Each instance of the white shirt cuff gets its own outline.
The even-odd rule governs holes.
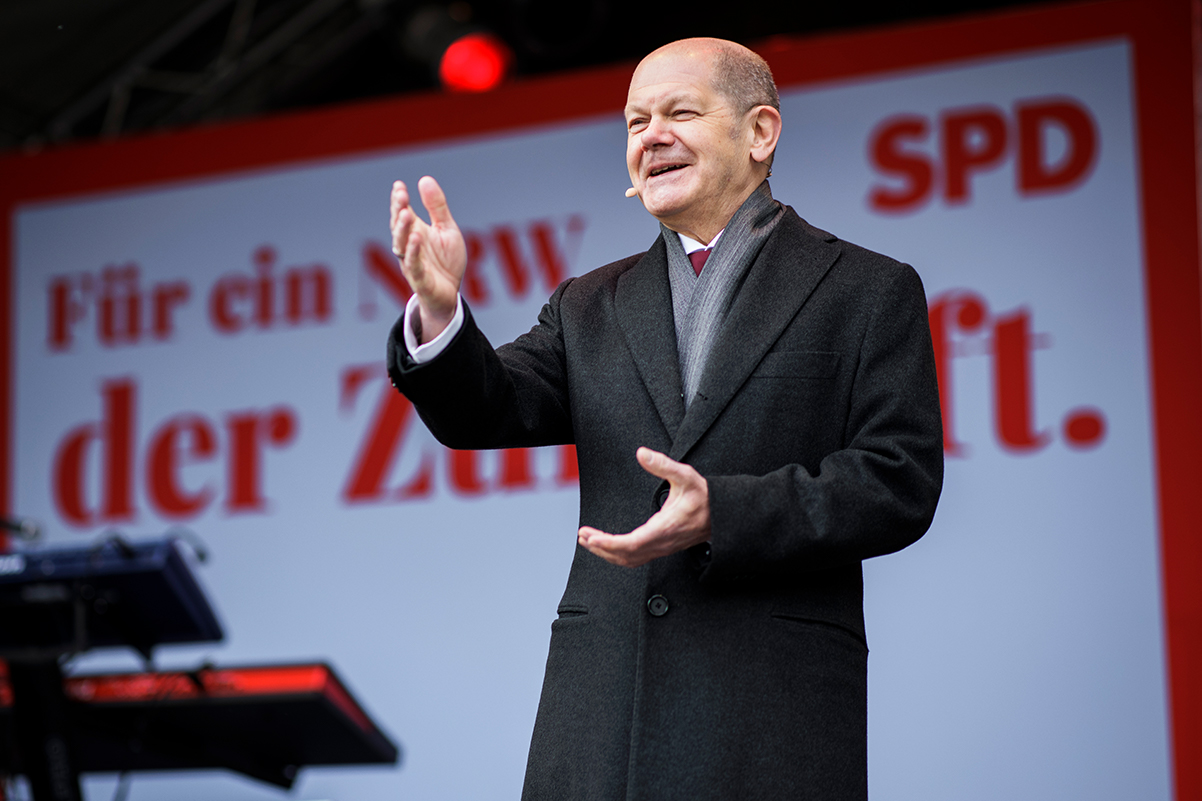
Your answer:
[[[461,297],[457,297],[456,311],[446,328],[428,343],[420,344],[417,333],[420,326],[419,306],[417,297],[413,294],[407,303],[404,316],[403,334],[407,351],[414,362],[418,364],[424,364],[436,358],[446,347],[462,327],[465,316]]]

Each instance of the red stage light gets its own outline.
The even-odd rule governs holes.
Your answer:
[[[443,86],[453,91],[482,92],[496,88],[506,76],[512,59],[512,53],[503,41],[490,33],[473,33],[461,37],[452,43],[443,54],[439,68],[439,76]]]

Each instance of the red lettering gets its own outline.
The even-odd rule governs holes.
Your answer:
[[[54,498],[60,514],[68,523],[82,527],[92,524],[95,513],[88,508],[85,500],[86,460],[88,445],[99,436],[96,426],[86,424],[69,431],[56,453],[53,482]]]
[[[946,115],[943,120],[943,156],[945,171],[945,199],[950,203],[963,203],[970,199],[969,176],[971,172],[978,172],[995,167],[1000,164],[1005,153],[1007,144],[1006,123],[1001,112],[989,106]]]
[[[276,250],[270,246],[264,245],[256,249],[252,257],[255,265],[256,277],[255,282],[255,318],[260,328],[268,328],[274,320],[274,284],[272,276],[272,270],[276,257]]]
[[[137,386],[131,378],[108,380],[101,389],[102,412],[100,421],[81,424],[67,432],[57,448],[52,469],[52,498],[62,518],[73,526],[133,520],[136,514],[134,491]],[[152,434],[145,449],[144,472],[147,497],[156,513],[175,519],[198,515],[211,504],[217,490],[207,483],[194,491],[184,484],[183,471],[190,466],[216,458],[219,446],[214,425],[202,415],[186,412],[165,420]],[[281,405],[263,412],[247,411],[228,415],[227,511],[231,513],[262,511],[268,502],[264,496],[263,451],[266,447],[280,448],[294,441],[298,431],[296,412]],[[99,487],[100,498],[94,507],[88,504],[89,487]],[[99,459],[90,456],[93,442],[100,448]],[[98,477],[88,474],[96,465],[100,468]]]
[[[57,451],[53,473],[53,494],[63,519],[75,525],[88,525],[97,518],[112,522],[132,520],[135,514],[133,498],[133,470],[135,387],[131,379],[120,379],[104,383],[102,390],[102,418],[99,424],[86,424],[69,431]],[[97,440],[104,446],[101,507],[98,513],[89,509],[86,504],[87,458],[90,443]]]
[[[560,445],[558,449],[559,457],[559,468],[557,472],[557,482],[561,484],[579,484],[579,471],[577,457],[577,450],[574,444]]]
[[[100,308],[98,334],[100,342],[109,347],[137,342],[141,333],[141,295],[138,287],[139,273],[136,264],[130,263],[121,267],[106,267],[101,274],[102,288],[99,302]]]
[[[535,487],[535,476],[532,464],[532,455],[530,450],[526,448],[515,448],[501,451],[500,456],[500,472],[498,480],[499,487],[506,490],[531,489]]]
[[[996,321],[994,341],[995,393],[997,432],[1003,445],[1012,450],[1022,452],[1037,450],[1045,446],[1051,438],[1046,433],[1033,431],[1032,352],[1035,346],[1030,331],[1030,313],[1022,309]]]
[[[528,225],[527,232],[534,260],[547,291],[553,290],[568,276],[568,259],[556,240],[554,226],[550,220],[535,220]],[[517,298],[524,297],[530,289],[533,272],[524,256],[515,230],[509,226],[498,226],[493,229],[492,235],[502,274],[512,295]],[[579,214],[568,218],[565,228],[567,249],[575,249],[585,228],[585,218]]]
[[[180,487],[180,469],[183,464],[209,460],[217,453],[216,436],[209,422],[199,415],[183,414],[169,420],[152,436],[147,455],[147,487],[149,499],[159,512],[167,517],[186,517],[200,512],[210,503],[214,491],[207,485],[191,494]],[[184,444],[185,434],[187,443],[186,448]]]
[[[488,489],[480,472],[480,455],[478,451],[470,450],[448,450],[448,469],[450,485],[454,491],[466,495],[477,495],[482,494]]]
[[[511,293],[515,298],[520,298],[526,295],[530,288],[529,271],[520,250],[515,232],[507,226],[497,226],[493,232],[493,238],[496,244],[503,277],[505,277]]]
[[[375,296],[373,282],[383,288],[393,299],[400,308],[404,308],[412,292],[399,267],[397,259],[392,253],[377,242],[368,240],[364,245],[361,252],[363,269],[359,285],[359,312],[362,319],[374,319],[376,311]]]
[[[902,187],[873,186],[869,196],[869,203],[874,209],[884,212],[896,212],[909,210],[916,207],[929,198],[933,180],[933,167],[924,153],[902,150],[905,142],[920,142],[926,139],[930,127],[925,119],[919,116],[903,115],[885,120],[876,130],[870,140],[870,156],[879,171],[903,180]]]
[[[174,307],[181,305],[190,298],[190,288],[186,283],[180,282],[155,284],[153,298],[153,321],[152,328],[154,336],[159,339],[168,339],[174,333],[173,316]]]
[[[98,341],[107,347],[135,344],[141,341],[146,327],[143,314],[146,305],[150,305],[150,331],[156,339],[168,339],[174,331],[173,311],[189,299],[190,287],[182,281],[155,284],[150,294],[144,297],[139,288],[139,267],[131,262],[119,267],[110,266],[102,269],[99,280],[100,291],[96,299]],[[49,286],[48,345],[53,350],[68,350],[73,343],[73,327],[87,315],[88,308],[83,299],[93,294],[94,276],[84,272],[77,278],[61,276],[52,279]]]
[[[1095,447],[1101,443],[1106,430],[1105,417],[1101,411],[1093,408],[1083,408],[1070,411],[1065,417],[1064,428],[1064,436],[1069,446],[1078,449],[1086,449]]]
[[[340,408],[344,413],[353,410],[354,404],[362,387],[369,381],[380,377],[383,371],[379,362],[370,364],[348,367],[343,370],[340,383],[341,387],[339,399]]]
[[[990,355],[993,369],[992,405],[995,433],[1003,448],[1014,453],[1030,453],[1044,448],[1052,439],[1050,432],[1037,430],[1035,422],[1033,352],[1038,348],[1047,347],[1044,336],[1031,333],[1031,312],[1023,306],[1008,314],[990,316],[986,303],[978,294],[967,290],[950,290],[930,300],[929,316],[939,388],[945,453],[950,456],[967,456],[967,448],[954,434],[954,397],[953,362],[961,356]],[[1066,444],[1075,449],[1095,448],[1105,437],[1106,419],[1102,412],[1090,406],[1069,410],[1063,420],[1063,433]]]
[[[969,333],[981,331],[986,318],[987,308],[983,299],[969,291],[954,290],[935,297],[929,308],[929,321],[934,351],[942,419],[944,452],[950,456],[963,456],[967,454],[963,443],[959,442],[954,433],[953,380],[952,362],[956,354],[956,339],[953,335],[953,330]]]
[[[49,287],[48,344],[51,350],[68,350],[73,342],[72,329],[73,325],[83,319],[86,314],[86,308],[78,298],[75,281],[64,275],[52,279]],[[81,291],[85,293],[91,289],[91,277],[86,275],[79,282]]]
[[[1084,180],[1094,163],[1097,150],[1096,126],[1088,110],[1072,100],[1061,99],[1048,101],[1020,103],[1017,107],[1017,115],[1019,138],[1019,158],[1018,185],[1021,192],[1027,194],[1067,190]],[[1046,133],[1053,127],[1058,128],[1066,138],[1065,152],[1055,164],[1049,163],[1046,147]]]
[[[265,510],[267,501],[262,492],[261,446],[283,447],[295,438],[297,427],[297,417],[291,409],[282,406],[265,413],[247,412],[228,415],[226,422],[229,436],[228,481],[227,511],[234,513]]]
[[[103,434],[106,440],[107,450],[106,472],[108,481],[108,490],[105,496],[104,515],[110,521],[133,519],[135,513],[133,500],[134,426],[135,385],[131,379],[106,383],[102,390],[105,412]]]
[[[489,299],[488,289],[483,279],[480,266],[485,253],[484,241],[480,235],[470,231],[464,232],[467,258],[465,272],[461,286],[461,291],[468,302],[478,306],[486,304]]]
[[[318,321],[324,321],[330,318],[332,311],[332,278],[328,270],[322,265],[314,265],[308,268],[291,268],[285,272],[285,281],[287,302],[286,313],[288,321],[296,326],[301,323],[308,317]]]
[[[558,286],[568,276],[565,260],[555,240],[554,229],[550,221],[536,221],[530,225],[529,232],[537,262],[542,272],[546,287],[550,290]],[[570,235],[574,233],[578,236],[584,226],[584,218],[578,215],[574,215],[568,220],[567,229]]]
[[[1072,98],[1055,97],[1023,100],[1015,105],[1016,162],[1015,181],[1021,196],[1068,190],[1086,180],[1097,159],[1099,135],[1095,120],[1087,107]],[[945,110],[941,116],[943,195],[948,204],[962,204],[970,201],[972,175],[999,167],[1010,149],[1008,123],[1002,111],[990,105]],[[869,206],[880,213],[913,210],[929,198],[936,167],[924,153],[903,148],[908,143],[921,143],[926,139],[930,125],[925,117],[906,113],[883,120],[869,137],[869,159],[879,173],[900,181],[900,185],[873,185],[868,196]],[[1058,137],[1063,141],[1063,149],[1054,146]]]
[[[240,332],[245,324],[244,319],[231,308],[234,301],[247,298],[251,292],[250,282],[246,277],[238,275],[228,275],[218,280],[211,291],[209,308],[212,325],[220,332],[230,334]]]
[[[414,418],[412,406],[407,399],[385,382],[372,420],[352,465],[349,478],[343,490],[343,499],[350,504],[382,500],[387,495],[386,481],[403,446],[405,436]],[[433,457],[424,450],[420,456],[419,467],[411,479],[391,493],[395,497],[403,499],[428,496],[432,492]],[[347,368],[342,377],[342,405],[344,409],[350,408],[356,395],[370,375],[379,375],[378,365]]]
[[[320,264],[285,269],[282,278],[276,279],[274,270],[277,258],[276,249],[269,245],[262,245],[253,252],[254,275],[229,274],[218,280],[210,294],[209,311],[211,323],[218,332],[230,334],[241,332],[251,320],[260,329],[272,328],[280,318],[290,325],[298,325],[307,321],[326,322],[333,316],[333,278],[328,268]],[[368,267],[372,268],[377,262],[374,252],[364,251]],[[283,309],[282,316],[276,311],[280,305]]]

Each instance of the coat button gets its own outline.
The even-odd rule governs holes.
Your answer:
[[[657,489],[655,495],[655,501],[658,508],[662,508],[666,502],[669,496],[671,487],[668,481],[664,480]]]
[[[647,603],[650,613],[654,616],[659,617],[665,615],[669,608],[668,600],[664,596],[656,594],[650,598]]]

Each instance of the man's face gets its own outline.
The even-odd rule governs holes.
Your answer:
[[[625,111],[628,130],[627,163],[631,181],[648,211],[668,227],[699,239],[716,234],[759,181],[750,156],[750,125],[713,86],[708,54],[671,49],[652,54],[639,65],[632,79]]]

